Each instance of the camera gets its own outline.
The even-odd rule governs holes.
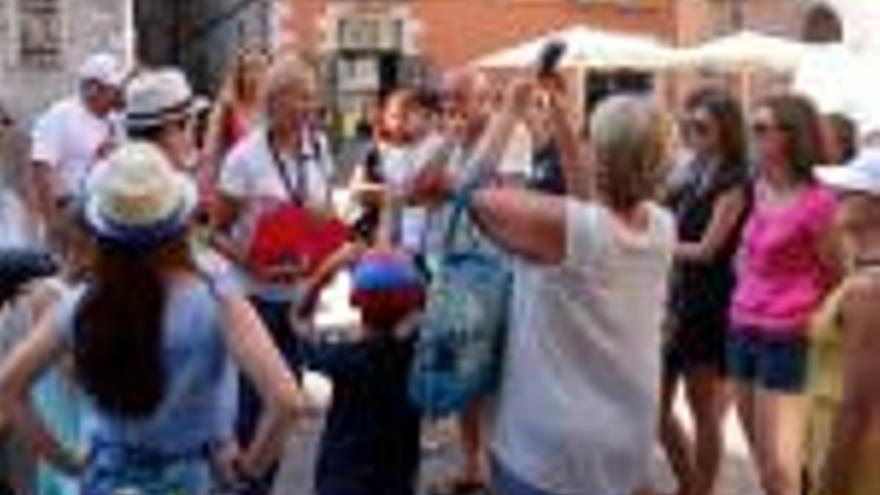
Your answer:
[[[538,59],[537,69],[539,77],[548,77],[553,75],[556,71],[568,46],[563,41],[555,40],[546,44],[543,48]]]

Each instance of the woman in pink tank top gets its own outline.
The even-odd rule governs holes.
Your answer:
[[[813,179],[813,166],[822,160],[817,115],[809,101],[800,97],[786,95],[767,99],[753,114],[753,133],[759,160],[751,213],[746,225],[738,259],[737,282],[730,314],[732,325],[728,345],[729,374],[736,385],[739,413],[749,439],[764,491],[768,495],[800,495],[800,436],[803,429],[803,390],[806,372],[806,330],[808,321],[838,277],[838,260],[832,231],[835,203],[833,195]]]

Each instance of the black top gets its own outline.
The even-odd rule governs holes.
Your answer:
[[[414,352],[415,337],[402,339],[388,336],[382,336],[351,343],[333,344],[307,344],[306,361],[311,368],[328,376],[334,384],[333,399],[322,436],[316,476],[316,490],[319,495],[353,495],[357,494],[408,495],[415,493],[420,453],[420,413],[410,400],[408,393],[408,380]]]
[[[533,158],[531,187],[539,191],[550,194],[560,195],[564,195],[566,191],[566,186],[561,163],[561,159],[559,151],[555,141],[551,140],[546,144],[538,148],[534,153]]]
[[[352,229],[359,238],[367,242],[371,242],[375,240],[381,217],[381,211],[379,207],[375,205],[365,205],[361,213],[352,226]],[[364,176],[367,181],[371,183],[381,184],[385,183],[385,179],[382,166],[382,157],[380,151],[375,143],[371,142],[364,154],[363,161],[361,165],[364,170]]]
[[[678,321],[689,326],[719,325],[725,329],[728,310],[735,282],[733,262],[740,240],[748,209],[745,208],[735,232],[728,239],[720,251],[713,259],[703,262],[679,262],[676,266],[672,291],[672,311]],[[712,167],[696,158],[689,163],[681,181],[671,193],[671,206],[676,216],[679,240],[686,242],[699,242],[709,227],[715,205],[719,198],[730,191],[740,188],[750,198],[748,173],[745,167],[740,170],[714,172]]]

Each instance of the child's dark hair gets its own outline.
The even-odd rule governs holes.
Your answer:
[[[27,284],[34,280],[54,275],[59,269],[58,263],[52,255],[47,252],[23,248],[0,249],[0,306],[4,305],[16,297]]]

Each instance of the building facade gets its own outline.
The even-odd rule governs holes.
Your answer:
[[[583,24],[603,29],[644,34],[671,41],[675,32],[674,0],[290,0],[291,15],[281,28],[286,32],[292,32],[298,46],[317,55],[323,64],[330,95],[336,107],[344,111],[356,111],[383,89],[404,81],[410,82],[429,79],[439,71],[464,65],[479,57],[532,37],[576,24]]]
[[[286,3],[275,0],[134,0],[134,24],[137,29],[136,51],[139,62],[148,65],[173,65],[183,67],[187,72],[197,91],[204,94],[213,94],[223,78],[230,60],[240,47],[272,49],[276,35],[275,19],[279,18],[278,6]]]
[[[40,111],[47,107],[50,102],[74,89],[76,69],[89,54],[98,51],[110,52],[127,59],[131,59],[131,5],[129,0],[0,0],[0,103],[13,118],[24,126]]]

